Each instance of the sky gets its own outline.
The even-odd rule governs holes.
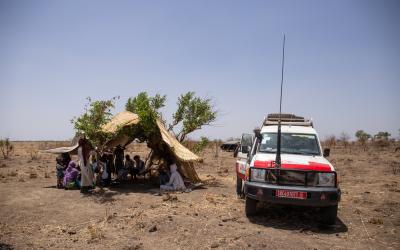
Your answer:
[[[400,0],[289,1],[185,0],[144,1],[43,1],[0,0],[0,138],[8,137],[14,140],[63,140],[73,138],[74,132],[70,119],[83,114],[87,96],[97,100],[119,96],[114,113],[122,111],[128,98],[146,90],[151,96],[157,93],[168,95],[166,106],[161,110],[169,122],[175,109],[177,98],[186,91],[195,91],[198,96],[210,98],[219,114],[216,122],[190,135],[194,139],[204,136],[214,139],[238,138],[244,132],[250,132],[262,123],[264,116],[279,111],[279,91],[280,87],[283,33],[286,37],[284,81],[282,111],[312,118],[316,129],[322,138],[344,132],[352,136],[359,128],[371,134],[386,130],[394,137],[399,137],[400,121]]]

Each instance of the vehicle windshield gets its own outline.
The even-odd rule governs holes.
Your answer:
[[[314,155],[320,155],[320,151],[316,135],[312,134],[288,133],[281,133],[281,153],[291,154]],[[259,152],[270,153],[276,153],[277,143],[277,133],[262,133],[262,140],[259,147]]]

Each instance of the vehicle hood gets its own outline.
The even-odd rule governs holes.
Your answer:
[[[328,160],[321,156],[301,155],[285,154],[281,154],[281,169],[290,169],[307,170],[327,172],[332,171],[336,171],[332,165]],[[271,168],[275,167],[274,161],[275,163],[276,154],[258,153],[252,158],[251,166],[262,168]]]

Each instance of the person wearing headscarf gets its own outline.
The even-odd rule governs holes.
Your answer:
[[[115,168],[117,177],[121,169],[123,169],[124,165],[124,148],[120,145],[119,145],[115,148],[114,152],[115,160]]]
[[[70,161],[66,170],[65,173],[64,177],[63,182],[64,187],[67,188],[71,186],[71,185],[75,183],[78,176],[79,172],[76,167],[76,165],[74,161]]]
[[[177,165],[174,163],[173,162],[170,166],[170,171],[171,173],[169,181],[167,184],[163,185],[160,186],[161,191],[169,191],[186,190],[186,187],[184,183],[183,179],[177,169]]]
[[[79,164],[81,169],[81,192],[84,193],[86,192],[93,187],[93,179],[94,177],[93,170],[89,161],[91,147],[89,143],[86,139],[80,139],[78,143],[79,144],[78,151]]]

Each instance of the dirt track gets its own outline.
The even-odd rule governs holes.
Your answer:
[[[302,208],[272,207],[264,207],[261,214],[249,220],[244,215],[244,202],[236,198],[235,186],[234,159],[230,153],[220,153],[218,158],[214,158],[214,152],[209,148],[205,153],[205,163],[197,167],[201,178],[207,183],[206,188],[187,193],[177,193],[170,196],[153,196],[158,188],[149,182],[126,183],[118,187],[102,190],[98,189],[92,195],[82,195],[76,190],[66,191],[55,188],[54,156],[36,153],[39,148],[59,146],[60,143],[48,142],[26,143],[15,143],[16,151],[11,160],[0,160],[0,249],[48,248],[131,249],[241,249],[245,248],[260,249],[400,249],[400,152],[386,151],[375,152],[371,150],[364,152],[356,150],[332,149],[330,160],[338,170],[343,194],[336,226],[329,228],[322,228],[315,218],[315,211]],[[130,149],[145,156],[145,148],[136,145]]]

